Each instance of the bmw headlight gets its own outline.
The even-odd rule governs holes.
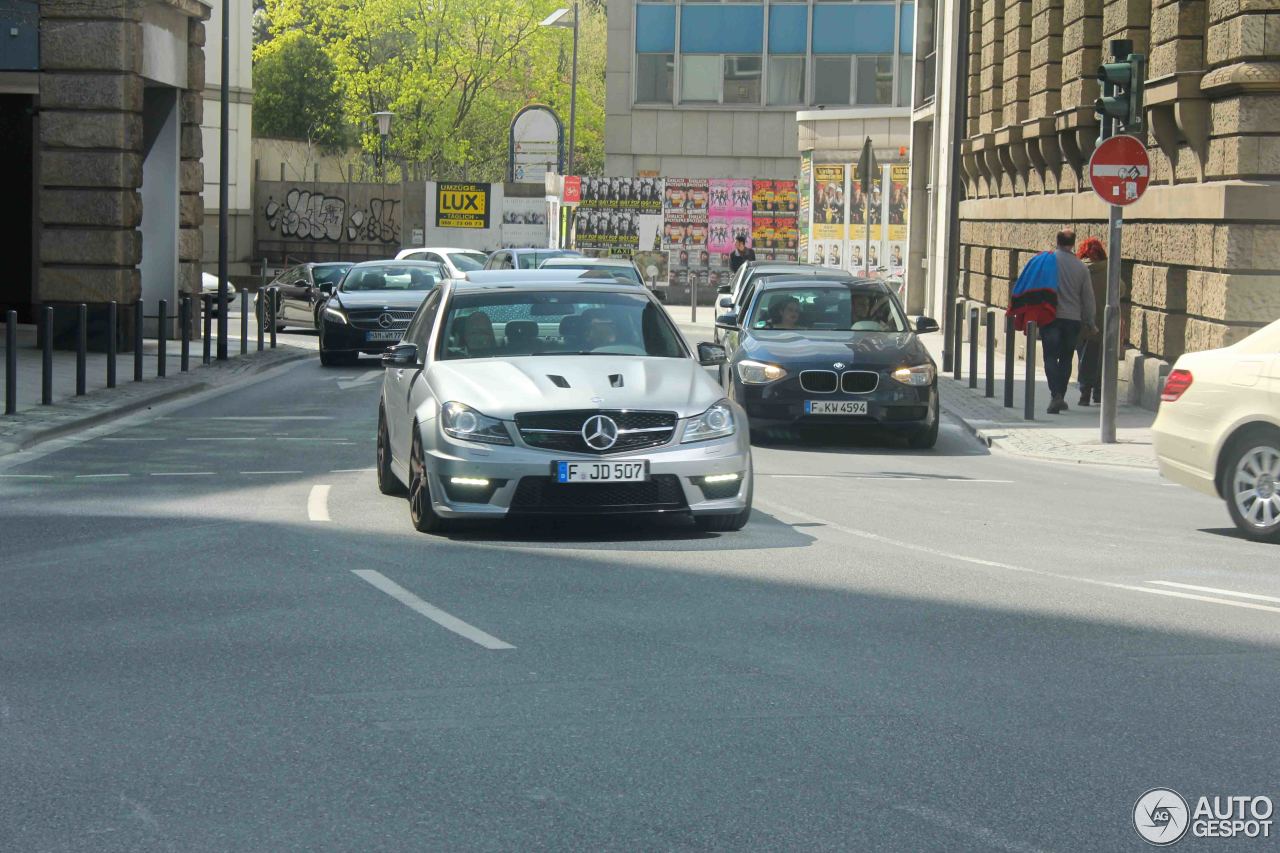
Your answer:
[[[511,445],[512,441],[506,428],[501,420],[487,416],[463,404],[455,402],[448,402],[441,409],[441,426],[446,435],[456,439],[486,443]]]
[[[736,427],[732,409],[727,400],[721,400],[699,415],[692,418],[686,423],[682,437],[682,443],[696,442],[728,436],[734,434]]]
[[[782,379],[787,375],[787,371],[780,366],[749,360],[743,360],[738,363],[736,367],[740,381],[746,384],[765,384]]]
[[[891,373],[892,378],[901,383],[912,386],[927,386],[932,384],[937,374],[934,365],[929,363],[919,365],[899,368]]]
[[[323,312],[326,319],[335,323],[344,325],[349,323],[349,319],[342,310],[338,307],[327,306]]]

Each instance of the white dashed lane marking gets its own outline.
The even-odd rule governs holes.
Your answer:
[[[331,521],[328,510],[328,498],[332,486],[325,484],[318,484],[312,486],[308,496],[307,509],[309,520],[317,522],[327,522]]]
[[[425,601],[378,572],[371,570],[352,570],[354,574],[408,607],[444,628],[489,650],[509,650],[515,647],[461,620]]]

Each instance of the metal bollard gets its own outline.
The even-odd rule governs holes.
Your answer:
[[[157,377],[166,377],[167,331],[167,300],[160,300],[158,304],[157,360]]]
[[[107,364],[106,368],[107,382],[107,388],[115,388],[117,381],[118,315],[118,304],[113,300],[108,303],[107,310]]]
[[[1015,325],[1012,315],[1006,315],[1005,324],[1004,398],[1003,405],[1007,408],[1014,408],[1014,380],[1015,358],[1014,345]]]
[[[270,348],[274,349],[277,348],[277,330],[276,326],[278,297],[278,290],[275,288],[270,288],[268,296],[270,327]]]
[[[187,372],[189,368],[190,343],[191,329],[191,300],[189,295],[183,294],[181,301],[181,317],[180,321],[181,333],[181,345],[180,372]]]
[[[42,405],[51,405],[53,401],[53,326],[54,312],[52,306],[45,306],[42,313],[43,321],[42,379]]]
[[[255,313],[255,324],[257,332],[257,351],[261,352],[264,348],[264,336],[265,330],[263,322],[265,315],[262,309],[262,301],[265,293],[265,289],[261,289],[256,296],[256,303],[257,309]]]
[[[969,373],[968,386],[972,389],[977,389],[978,373],[978,327],[979,313],[977,307],[970,308],[969,319],[969,362],[968,369]]]
[[[240,351],[242,355],[248,353],[248,333],[249,295],[247,291],[242,290],[240,294],[241,298]]]
[[[1027,354],[1025,362],[1025,385],[1024,420],[1034,420],[1036,355],[1037,335],[1038,331],[1035,322],[1028,322],[1027,327]]]
[[[87,345],[87,306],[83,303],[78,306],[77,327],[76,391],[76,396],[85,396],[87,379],[86,373]]]
[[[993,399],[995,392],[995,346],[996,342],[995,323],[997,312],[991,309],[987,313],[986,336],[986,379],[984,397]]]
[[[961,354],[963,346],[964,300],[957,300],[954,309],[953,332],[953,379],[958,382],[962,377]]]
[[[9,310],[6,314],[6,358],[5,369],[6,381],[5,414],[15,414],[17,407],[17,344],[16,335],[17,315],[15,310]]]
[[[134,322],[134,381],[139,382],[143,380],[143,357],[144,341],[143,334],[145,316],[144,311],[144,304],[142,299],[138,299],[135,303]]]
[[[203,338],[202,361],[203,365],[209,365],[211,361],[212,316],[213,310],[212,297],[207,294],[202,294],[201,300],[203,316]]]

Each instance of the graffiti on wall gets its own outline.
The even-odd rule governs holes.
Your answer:
[[[262,210],[268,230],[287,239],[337,242],[344,239],[351,242],[400,243],[400,199],[372,198],[363,203],[349,203],[345,198],[299,188],[290,188],[281,200],[269,195]]]

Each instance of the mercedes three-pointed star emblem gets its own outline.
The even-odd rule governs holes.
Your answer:
[[[384,329],[389,329],[395,325],[395,318],[389,313],[384,312],[379,316],[377,321],[379,326]]]
[[[598,451],[607,450],[614,446],[618,438],[619,430],[615,421],[608,416],[596,415],[586,420],[581,430],[581,434],[585,443],[591,448]]]

